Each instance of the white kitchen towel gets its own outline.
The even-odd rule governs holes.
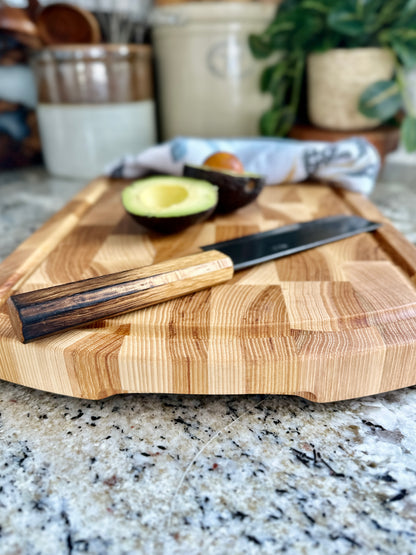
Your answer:
[[[132,178],[139,178],[152,173],[175,175],[182,175],[184,164],[188,163],[199,165],[211,154],[217,151],[225,151],[235,154],[242,162],[246,172],[264,175],[267,184],[278,184],[311,180],[323,182],[367,195],[371,193],[376,181],[380,167],[380,157],[375,147],[364,138],[356,137],[335,142],[305,141],[274,138],[252,138],[208,139],[189,137],[178,137],[167,142],[150,147],[137,154],[125,156],[111,165],[105,172],[113,177]]]

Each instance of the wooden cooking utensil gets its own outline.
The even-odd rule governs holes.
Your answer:
[[[95,44],[100,42],[101,38],[101,33],[99,23],[92,13],[80,7],[74,5],[63,3],[55,3],[44,7],[40,12],[37,18],[37,25],[39,34],[41,39],[45,45],[74,44]]]
[[[33,36],[37,36],[38,32],[36,26],[30,18],[27,12],[23,9],[14,7],[4,4],[0,4],[0,31],[5,31],[7,32]]]

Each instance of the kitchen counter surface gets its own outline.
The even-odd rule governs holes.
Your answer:
[[[416,387],[367,398],[322,405],[287,396],[246,396],[122,395],[99,401],[87,401],[45,393],[2,381],[0,385],[0,555],[129,554],[320,554],[376,553],[409,555],[416,553]],[[49,177],[41,167],[0,173],[0,260],[70,199],[86,183]],[[414,167],[387,166],[371,198],[411,241],[416,243],[416,191],[413,184]]]

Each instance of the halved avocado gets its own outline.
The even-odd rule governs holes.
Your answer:
[[[185,177],[161,176],[154,176],[133,182],[122,191],[122,203],[127,212],[138,222],[147,228],[165,234],[175,233],[206,219],[214,212],[218,201],[218,194],[217,187],[206,181]]]
[[[204,165],[199,166],[186,164],[183,171],[184,176],[208,181],[218,187],[218,202],[216,212],[227,213],[236,210],[254,201],[259,195],[265,184],[265,177],[256,174],[244,173],[239,173],[229,170],[214,169]]]

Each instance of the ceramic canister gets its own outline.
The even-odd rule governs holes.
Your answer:
[[[254,58],[249,49],[248,34],[262,32],[271,21],[277,8],[274,3],[252,2],[188,2],[180,4],[161,6],[155,9],[151,16],[153,43],[155,55],[161,135],[166,140],[178,135],[186,135],[210,137],[223,136],[247,136],[258,135],[260,115],[270,104],[270,96],[260,92],[259,83],[261,72],[265,64],[271,64],[270,60],[260,61]]]
[[[81,46],[73,45],[44,48],[39,52],[34,61],[38,95],[37,113],[43,153],[47,169],[54,175],[91,178],[103,173],[107,166],[126,154],[136,154],[156,142],[156,126],[151,57],[151,47],[147,45],[107,45]]]

